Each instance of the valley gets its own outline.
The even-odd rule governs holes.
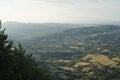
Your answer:
[[[15,34],[14,38],[12,39],[16,39],[15,36],[16,36],[20,37],[16,40],[14,41],[16,42],[20,41],[27,50],[28,53],[32,53],[35,58],[36,58],[37,62],[38,65],[42,65],[45,68],[51,72],[51,76],[55,77],[54,78],[54,80],[85,80],[89,79],[90,80],[94,80],[99,77],[100,79],[97,80],[113,80],[113,79],[117,80],[118,77],[119,77],[118,73],[120,72],[115,72],[120,69],[120,54],[119,56],[120,50],[120,26],[116,25],[96,25],[85,27],[84,26],[82,27],[79,25],[67,25],[67,27],[66,28],[66,24],[61,27],[58,27],[53,29],[52,26],[53,27],[59,24],[57,24],[53,26],[53,23],[50,28],[49,26],[45,26],[43,31],[42,30],[43,28],[38,29],[39,27],[36,28],[37,29],[32,28],[31,27],[31,31],[27,32],[27,34],[23,31],[25,38],[23,39],[19,39],[20,38],[22,37],[17,34]],[[113,72],[114,73],[117,75],[117,77],[111,76]],[[29,38],[26,37],[28,34],[34,34],[29,36]],[[32,33],[32,29],[34,31],[35,29],[36,33],[35,33]],[[45,35],[42,35],[41,32],[45,32]],[[37,36],[33,37],[35,34],[37,34]],[[46,30],[48,33],[46,34]],[[108,77],[109,76],[109,79],[107,79]],[[106,71],[106,73],[103,72]],[[109,75],[108,76],[104,76],[107,75]]]

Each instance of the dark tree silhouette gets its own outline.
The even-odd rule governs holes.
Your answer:
[[[38,68],[35,63],[35,61],[32,56],[31,54],[26,54],[26,52],[22,46],[20,44],[16,47],[14,46],[12,41],[6,39],[9,37],[5,34],[5,29],[3,30],[1,29],[1,25],[0,26],[0,80],[51,80],[51,79],[48,73],[50,73],[42,68]],[[0,20],[0,25],[1,23],[1,22]]]

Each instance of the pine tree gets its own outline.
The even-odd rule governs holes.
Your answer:
[[[32,56],[31,54],[26,54],[26,50],[24,50],[24,48],[20,45],[22,44],[17,45],[19,46],[17,47],[14,46],[12,41],[7,40],[8,36],[4,33],[5,31],[5,29],[3,30],[2,31],[0,26],[0,80],[51,80],[51,79],[48,73],[44,69],[40,68],[37,67],[35,63],[35,61]]]

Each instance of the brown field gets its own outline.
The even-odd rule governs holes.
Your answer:
[[[120,58],[112,58],[112,60],[117,62],[120,61]]]
[[[91,54],[89,54],[81,59],[86,60],[90,61],[88,62],[96,63],[104,65],[108,66],[106,65],[115,66],[118,64],[118,63],[104,55],[98,54],[93,54],[95,55]]]
[[[59,62],[70,63],[72,61],[70,60],[53,60],[53,62]]]
[[[73,66],[75,67],[79,67],[80,66],[84,67],[89,65],[91,63],[85,62],[78,62]]]
[[[84,67],[83,70],[84,72],[88,72],[92,69],[89,67]]]
[[[62,66],[60,66],[58,67],[67,71],[72,71],[73,73],[74,69],[73,67]]]

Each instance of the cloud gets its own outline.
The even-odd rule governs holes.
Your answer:
[[[93,3],[101,1],[99,0],[30,0],[28,1],[38,2],[42,2],[51,3],[64,4],[70,4],[83,3],[89,3],[92,2],[90,3],[94,2]],[[26,1],[27,1],[28,0],[26,0]]]
[[[53,3],[62,3],[66,4],[73,3],[92,3],[105,2],[120,2],[120,0],[30,0],[33,1],[42,2],[40,1],[44,2]]]
[[[92,22],[101,21],[120,21],[120,15],[119,17],[120,11],[120,0],[10,0],[1,0],[0,3],[0,11],[1,9],[0,15],[7,20],[25,21],[32,22],[89,22],[94,21]]]
[[[66,4],[70,3],[74,3],[76,1],[74,0],[33,0],[35,1],[39,1],[51,3],[68,3]]]
[[[67,5],[65,4],[71,5],[78,4],[82,5],[87,4],[100,4],[100,3],[104,4],[104,3],[108,4],[113,3],[111,4],[120,3],[120,0],[11,0],[11,2],[14,2],[16,4],[39,4],[43,3],[46,4],[44,3],[49,4],[63,4]],[[7,0],[3,1],[5,2],[9,1]]]

